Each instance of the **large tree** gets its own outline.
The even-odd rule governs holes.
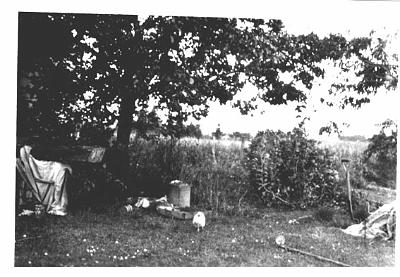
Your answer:
[[[126,15],[50,14],[20,13],[20,38],[29,33],[36,38],[28,46],[24,40],[20,41],[20,72],[31,72],[32,67],[41,69],[39,75],[47,78],[41,89],[46,92],[43,103],[54,101],[59,105],[51,105],[46,114],[55,114],[60,122],[70,122],[83,119],[101,122],[106,125],[118,120],[118,131],[117,140],[122,150],[126,152],[133,122],[138,115],[149,108],[163,112],[168,116],[164,124],[173,136],[174,126],[180,126],[190,115],[200,119],[207,114],[209,100],[217,100],[223,104],[230,100],[249,82],[259,89],[258,98],[273,104],[285,104],[292,101],[298,102],[297,110],[301,111],[307,99],[307,92],[311,89],[315,78],[323,78],[325,73],[321,61],[332,60],[344,70],[353,70],[358,77],[356,83],[343,82],[332,86],[336,93],[351,89],[357,92],[362,97],[350,99],[343,94],[347,104],[356,106],[368,101],[368,95],[376,93],[380,87],[392,88],[397,85],[397,68],[388,63],[388,58],[384,50],[384,42],[374,45],[371,38],[357,38],[349,41],[340,35],[333,35],[323,38],[313,34],[295,36],[287,33],[281,21],[243,18],[223,18],[154,16],[142,17]],[[238,102],[234,105],[244,113],[257,107],[254,100]],[[40,56],[34,51],[26,52],[33,43]],[[46,46],[49,51],[41,51],[41,46]],[[118,106],[116,110],[109,109],[113,104]],[[40,20],[40,28],[33,27]]]

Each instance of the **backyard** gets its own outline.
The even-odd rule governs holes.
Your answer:
[[[205,140],[184,140],[176,144],[170,153],[167,142],[152,142],[140,140],[131,143],[130,151],[130,170],[146,193],[164,190],[166,181],[177,178],[192,184],[191,210],[207,211],[206,228],[198,233],[190,220],[182,220],[165,217],[157,213],[153,207],[148,209],[136,208],[131,212],[121,213],[124,200],[95,205],[89,201],[86,206],[72,206],[69,214],[64,217],[45,215],[39,219],[34,216],[17,216],[15,232],[15,266],[232,266],[338,266],[335,264],[280,248],[274,241],[279,234],[285,237],[287,246],[341,262],[351,266],[395,266],[395,241],[391,240],[358,238],[345,234],[340,230],[360,221],[366,212],[365,201],[381,205],[395,200],[395,190],[366,183],[359,171],[367,143],[347,143],[339,142],[331,145],[323,144],[319,146],[335,153],[335,160],[351,156],[351,182],[358,186],[353,188],[355,199],[354,209],[357,220],[352,221],[345,204],[334,202],[335,196],[324,204],[305,209],[282,207],[268,207],[253,193],[249,193],[248,172],[242,161],[249,149],[241,147],[234,142],[212,142]],[[81,196],[86,195],[81,201],[94,200],[97,193],[90,188],[100,186],[99,180],[90,176],[90,167],[75,169]],[[333,193],[338,194],[345,187],[344,174],[338,163],[337,167],[339,172],[338,189]],[[378,206],[371,206],[374,211]]]
[[[282,19],[112,14],[23,12],[18,11],[18,77],[15,155],[16,165],[14,267],[56,266],[223,267],[323,267],[327,266],[382,267],[395,265],[395,210],[397,162],[397,122],[391,113],[398,82],[398,57],[395,48],[399,33],[394,30],[368,30],[368,36],[336,30],[336,19],[326,33],[318,34],[305,29],[298,33],[285,27],[286,23]],[[171,213],[201,211],[206,215],[205,229],[198,232],[191,221],[168,217],[147,200],[161,199]],[[373,238],[366,239],[370,215],[384,204],[388,207]],[[183,205],[171,197],[173,184],[185,185],[187,204]],[[344,234],[343,229],[356,224],[363,232],[361,237]],[[386,94],[384,101],[367,111],[360,108]],[[363,14],[366,23],[374,18],[357,9],[348,18]],[[305,17],[300,11],[294,25],[300,24]],[[352,122],[351,108],[359,112]],[[227,110],[240,112],[237,118]],[[380,106],[388,112],[377,112]]]
[[[324,222],[314,219],[311,211],[302,211],[282,212],[262,209],[250,216],[209,216],[204,231],[197,232],[191,222],[163,217],[152,211],[142,210],[123,215],[116,212],[103,213],[81,212],[67,216],[63,218],[48,216],[38,220],[34,217],[17,217],[16,224],[15,266],[175,266],[264,266],[268,267],[305,266],[336,266],[334,264],[303,255],[286,251],[276,246],[275,239],[278,235],[284,235],[288,246],[292,247],[354,266],[395,266],[395,241],[375,240],[371,241],[346,235],[332,222]],[[305,218],[296,222],[291,219]]]

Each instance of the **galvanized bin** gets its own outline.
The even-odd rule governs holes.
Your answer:
[[[190,197],[191,189],[190,185],[189,185],[178,180],[177,180],[170,182],[169,187],[168,202],[173,204],[176,207],[182,207],[180,208],[186,207],[190,207]]]

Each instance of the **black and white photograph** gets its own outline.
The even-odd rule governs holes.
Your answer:
[[[11,232],[7,244],[11,247],[6,259],[12,268],[33,267],[243,267],[396,267],[396,189],[399,89],[400,1],[283,1],[199,1],[157,1],[153,4],[117,1],[87,4],[74,1],[60,5],[36,5],[27,1],[13,7],[7,18],[16,25],[10,29],[11,52],[1,51],[11,62],[5,80],[10,86],[2,117],[10,127],[3,127],[10,140],[6,147],[8,179],[3,185],[7,190],[8,205],[1,212],[11,214],[3,222]]]

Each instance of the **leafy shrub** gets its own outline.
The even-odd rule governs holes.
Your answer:
[[[301,208],[310,207],[337,200],[340,194],[337,185],[337,171],[333,170],[334,166],[333,154],[327,149],[318,148],[316,141],[307,138],[301,129],[295,129],[288,133],[269,131],[259,132],[252,141],[247,157],[247,164],[250,174],[250,183],[255,188],[265,205],[270,206],[287,206]]]
[[[373,136],[369,141],[368,147],[364,153],[364,160],[367,169],[365,173],[365,178],[369,181],[385,187],[395,188],[396,182],[397,154],[397,127],[393,121],[387,120],[382,124],[382,128],[379,134]],[[391,134],[387,135],[384,130],[391,128],[392,126]]]

